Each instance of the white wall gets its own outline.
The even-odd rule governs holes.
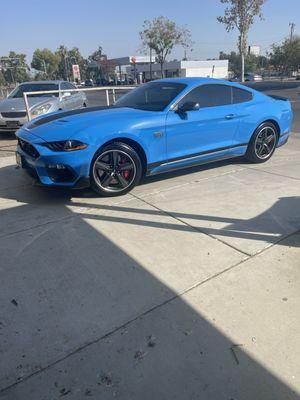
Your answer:
[[[211,67],[206,68],[200,67],[201,68],[194,67],[196,68],[190,68],[182,69],[181,74],[182,77],[208,77],[212,78],[223,79],[228,78],[228,68],[224,67],[216,67],[215,65],[215,68]]]

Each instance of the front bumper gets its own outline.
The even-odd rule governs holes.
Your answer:
[[[43,145],[44,142],[27,131],[22,130],[17,133],[18,143],[16,152],[18,155],[19,162],[21,168],[43,185],[80,188],[89,186],[89,176],[90,162],[92,157],[89,148],[82,150],[71,152],[53,152]]]
[[[28,122],[28,121],[27,117],[19,118],[4,118],[4,117],[0,115],[0,133],[3,132],[15,132],[20,128],[26,123]]]

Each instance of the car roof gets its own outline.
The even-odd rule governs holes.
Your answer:
[[[67,82],[63,80],[41,80],[39,81],[32,81],[22,82],[21,85],[24,84],[59,84],[63,82]]]
[[[166,78],[153,81],[151,82],[170,82],[186,84],[189,88],[203,84],[211,84],[213,83],[218,84],[222,84],[237,87],[242,89],[247,90],[252,92],[254,90],[250,88],[240,84],[223,79],[210,78],[200,77],[186,77],[182,78]]]

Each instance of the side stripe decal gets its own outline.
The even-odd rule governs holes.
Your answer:
[[[148,169],[152,169],[157,167],[163,164],[173,163],[177,161],[182,161],[194,158],[199,156],[212,154],[227,150],[236,148],[246,146],[249,144],[247,143],[241,143],[243,144],[238,144],[236,145],[223,147],[216,149],[212,151],[210,150],[192,154],[187,156],[173,158],[168,160],[164,160],[157,162],[149,164],[148,165]]]

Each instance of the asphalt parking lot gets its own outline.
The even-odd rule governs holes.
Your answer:
[[[278,150],[267,164],[254,165],[241,160],[222,162],[146,179],[130,194],[119,198],[99,199],[90,191],[63,191],[47,190],[36,186],[14,166],[14,140],[7,137],[1,140],[0,177],[0,271],[1,275],[0,292],[0,398],[7,400],[29,399],[48,400],[63,398],[80,400],[85,398],[138,400],[143,399],[271,400],[300,399],[299,271],[300,262],[300,124],[296,114],[292,137],[287,145]],[[299,109],[298,88],[284,89],[293,101],[294,111]]]

